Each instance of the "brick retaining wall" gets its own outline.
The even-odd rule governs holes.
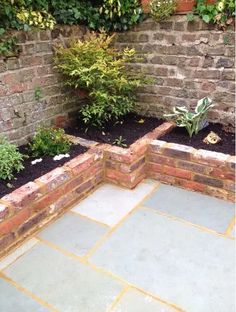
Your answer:
[[[102,181],[114,183],[132,189],[145,178],[152,178],[162,182],[178,186],[224,199],[230,201],[234,201],[235,185],[235,174],[234,174],[236,158],[228,155],[196,149],[183,145],[168,143],[153,139],[158,138],[170,131],[174,127],[173,123],[164,123],[133,144],[127,149],[106,144],[91,143],[83,139],[80,141],[91,148],[87,152],[71,160],[34,181],[30,182],[0,199],[0,256],[10,248],[48,222],[62,213],[73,204],[78,202],[92,191]]]
[[[235,156],[203,150],[197,150],[191,147],[183,145],[171,143],[167,143],[164,141],[154,140],[149,146],[147,158],[147,176],[148,176],[162,182],[178,186],[213,196],[230,201],[235,201]]]

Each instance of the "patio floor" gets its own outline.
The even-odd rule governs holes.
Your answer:
[[[80,312],[172,312],[177,311],[200,312],[235,312],[235,288],[234,283],[235,253],[235,228],[234,205],[228,202],[149,180],[146,180],[133,190],[124,189],[113,185],[103,184],[92,194],[56,221],[50,224],[8,256],[0,261],[0,312],[41,312],[45,311]]]

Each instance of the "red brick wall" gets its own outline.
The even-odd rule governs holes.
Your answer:
[[[183,187],[192,190],[200,192],[234,202],[235,190],[235,157],[229,155],[203,150],[197,150],[191,147],[155,140],[149,146],[147,158],[147,175],[150,177],[166,183]]]

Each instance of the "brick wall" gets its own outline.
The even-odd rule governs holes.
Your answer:
[[[19,40],[19,45],[21,52],[18,56],[7,58],[0,57],[0,133],[7,135],[10,140],[20,145],[26,143],[27,139],[34,133],[36,127],[43,123],[47,125],[53,124],[58,122],[62,124],[67,120],[68,113],[72,112],[76,110],[80,101],[80,97],[72,95],[62,84],[62,80],[53,65],[53,45],[62,39],[66,41],[70,38],[82,38],[86,30],[82,27],[72,27],[64,26],[56,28],[52,31],[39,31],[16,33]],[[34,93],[39,88],[41,98],[38,100]]]
[[[214,26],[206,24],[200,20],[193,22],[187,22],[185,15],[176,15],[167,21],[160,23],[156,23],[150,18],[137,26],[131,31],[119,34],[116,45],[118,48],[133,47],[143,56],[143,60],[138,63],[130,65],[139,71],[154,77],[155,81],[154,85],[139,88],[138,99],[138,110],[142,113],[149,116],[160,116],[163,111],[170,110],[172,106],[180,105],[195,106],[198,99],[208,96],[212,98],[217,106],[210,114],[210,119],[225,124],[234,124],[235,83],[234,58],[235,51],[234,40],[234,30],[230,28],[224,32],[217,30]]]
[[[172,106],[184,104],[190,106],[195,105],[197,100],[205,96],[211,96],[218,106],[210,114],[211,120],[227,124],[234,123],[234,33],[232,29],[222,32],[215,29],[198,20],[193,23],[187,23],[186,16],[175,15],[170,20],[160,23],[156,23],[150,19],[145,21],[137,26],[131,31],[118,34],[116,43],[117,47],[135,47],[139,54],[143,54],[143,61],[132,65],[139,70],[155,78],[155,84],[151,86],[146,86],[139,89],[138,96],[137,110],[145,115],[159,116],[165,110]],[[0,133],[8,136],[10,140],[20,145],[26,143],[28,138],[33,134],[36,127],[42,123],[48,125],[58,123],[62,125],[67,121],[67,117],[77,109],[82,100],[82,95],[74,95],[62,86],[62,79],[53,66],[53,46],[60,38],[66,41],[70,38],[82,38],[87,29],[77,26],[58,27],[51,32],[47,31],[24,33],[18,33],[21,52],[19,57],[0,58]],[[41,90],[42,99],[36,100],[35,93],[37,89]]]

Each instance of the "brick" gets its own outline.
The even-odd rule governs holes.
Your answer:
[[[206,190],[206,194],[225,200],[229,199],[228,198],[228,192],[222,189],[213,187],[207,186]]]
[[[221,180],[212,178],[202,175],[195,174],[193,178],[194,181],[207,185],[215,187],[222,188],[223,186],[223,181]]]
[[[195,149],[191,147],[179,144],[171,143],[167,143],[163,149],[162,151],[163,155],[165,155],[171,157],[178,158],[186,160],[190,160],[191,156],[195,151]]]
[[[53,203],[55,202],[61,197],[65,194],[64,188],[62,186],[60,189],[60,187],[55,190],[48,193],[42,198],[36,202],[33,203],[31,207],[31,209],[33,212],[37,212],[42,210],[48,207]]]
[[[186,170],[181,169],[167,166],[164,166],[163,172],[168,175],[177,177],[190,180],[191,178],[191,172],[190,172]]]
[[[224,180],[224,187],[223,188],[229,191],[231,191],[235,193],[235,182],[226,180],[225,182]]]
[[[89,168],[94,161],[94,156],[87,153],[86,154],[80,155],[68,162],[64,165],[65,168],[69,168],[72,171],[73,175],[77,175],[81,173],[85,170]]]
[[[44,211],[37,214],[32,217],[19,227],[18,231],[17,232],[19,236],[23,235],[24,234],[30,230],[38,225],[39,225],[40,221],[41,221],[47,216],[46,211]]]
[[[234,172],[230,172],[226,170],[225,169],[225,168],[220,169],[218,168],[210,168],[206,171],[208,171],[208,175],[210,175],[212,177],[224,179],[235,180],[235,176]]]
[[[41,196],[40,188],[37,184],[33,182],[30,182],[17,189],[9,194],[6,195],[1,199],[9,203],[15,207],[15,210],[21,209],[26,206],[30,206],[28,205],[33,201],[37,199]]]
[[[63,209],[63,210],[70,204],[77,200],[77,197],[76,197],[74,192],[70,192],[72,193],[65,193],[65,195],[60,198],[56,201],[52,203],[49,207],[49,214],[53,214]]]
[[[7,234],[11,232],[20,226],[25,221],[30,217],[30,211],[27,209],[23,209],[23,210],[16,214],[12,217],[11,218],[0,223],[0,236],[3,235]]]
[[[161,173],[155,172],[150,171],[148,174],[148,178],[149,177],[156,180],[161,182],[163,183],[172,184],[170,185],[175,185],[176,178],[175,177],[166,175]]]
[[[165,141],[155,140],[151,142],[149,146],[149,151],[153,153],[156,153],[161,154],[164,147],[167,143]]]
[[[0,203],[0,222],[5,219],[6,219],[9,214],[9,207],[7,205],[3,204]]]
[[[200,192],[204,192],[206,189],[206,185],[196,182],[190,181],[179,179],[176,182],[176,184],[184,188],[195,191]]]
[[[231,170],[235,173],[236,158],[235,156],[231,156],[227,158],[226,163],[226,164],[230,170]]]
[[[119,170],[124,173],[130,173],[134,171],[140,167],[145,163],[145,159],[144,157],[142,158],[136,162],[130,165],[124,164],[120,164],[118,168],[118,170]]]
[[[210,166],[216,166],[214,167],[222,166],[224,165],[228,157],[228,155],[224,155],[226,154],[216,152],[208,151],[200,149],[201,150],[197,150],[192,157],[193,161],[199,163],[204,164]]]
[[[207,168],[206,167],[195,163],[183,161],[182,160],[178,160],[180,161],[177,161],[177,167],[187,170],[192,171],[197,173],[206,174],[207,170]]]
[[[75,189],[76,194],[81,195],[86,192],[87,192],[92,189],[95,185],[93,184],[92,180],[88,180],[90,181],[87,181],[79,186],[79,187]]]
[[[9,233],[7,234],[2,237],[0,237],[0,254],[10,245],[14,242],[15,238],[15,234],[13,233]]]
[[[150,173],[162,172],[163,170],[163,165],[155,163],[148,163],[147,166],[147,172]]]
[[[176,159],[174,158],[167,157],[156,154],[149,154],[147,158],[147,161],[151,163],[164,165],[168,165],[174,167],[176,167],[177,163]]]
[[[71,176],[69,172],[62,168],[59,168],[59,167],[37,179],[36,182],[38,182],[42,185],[41,189],[42,189],[44,193],[47,192],[53,191],[54,190],[65,183],[66,182],[70,180]]]

